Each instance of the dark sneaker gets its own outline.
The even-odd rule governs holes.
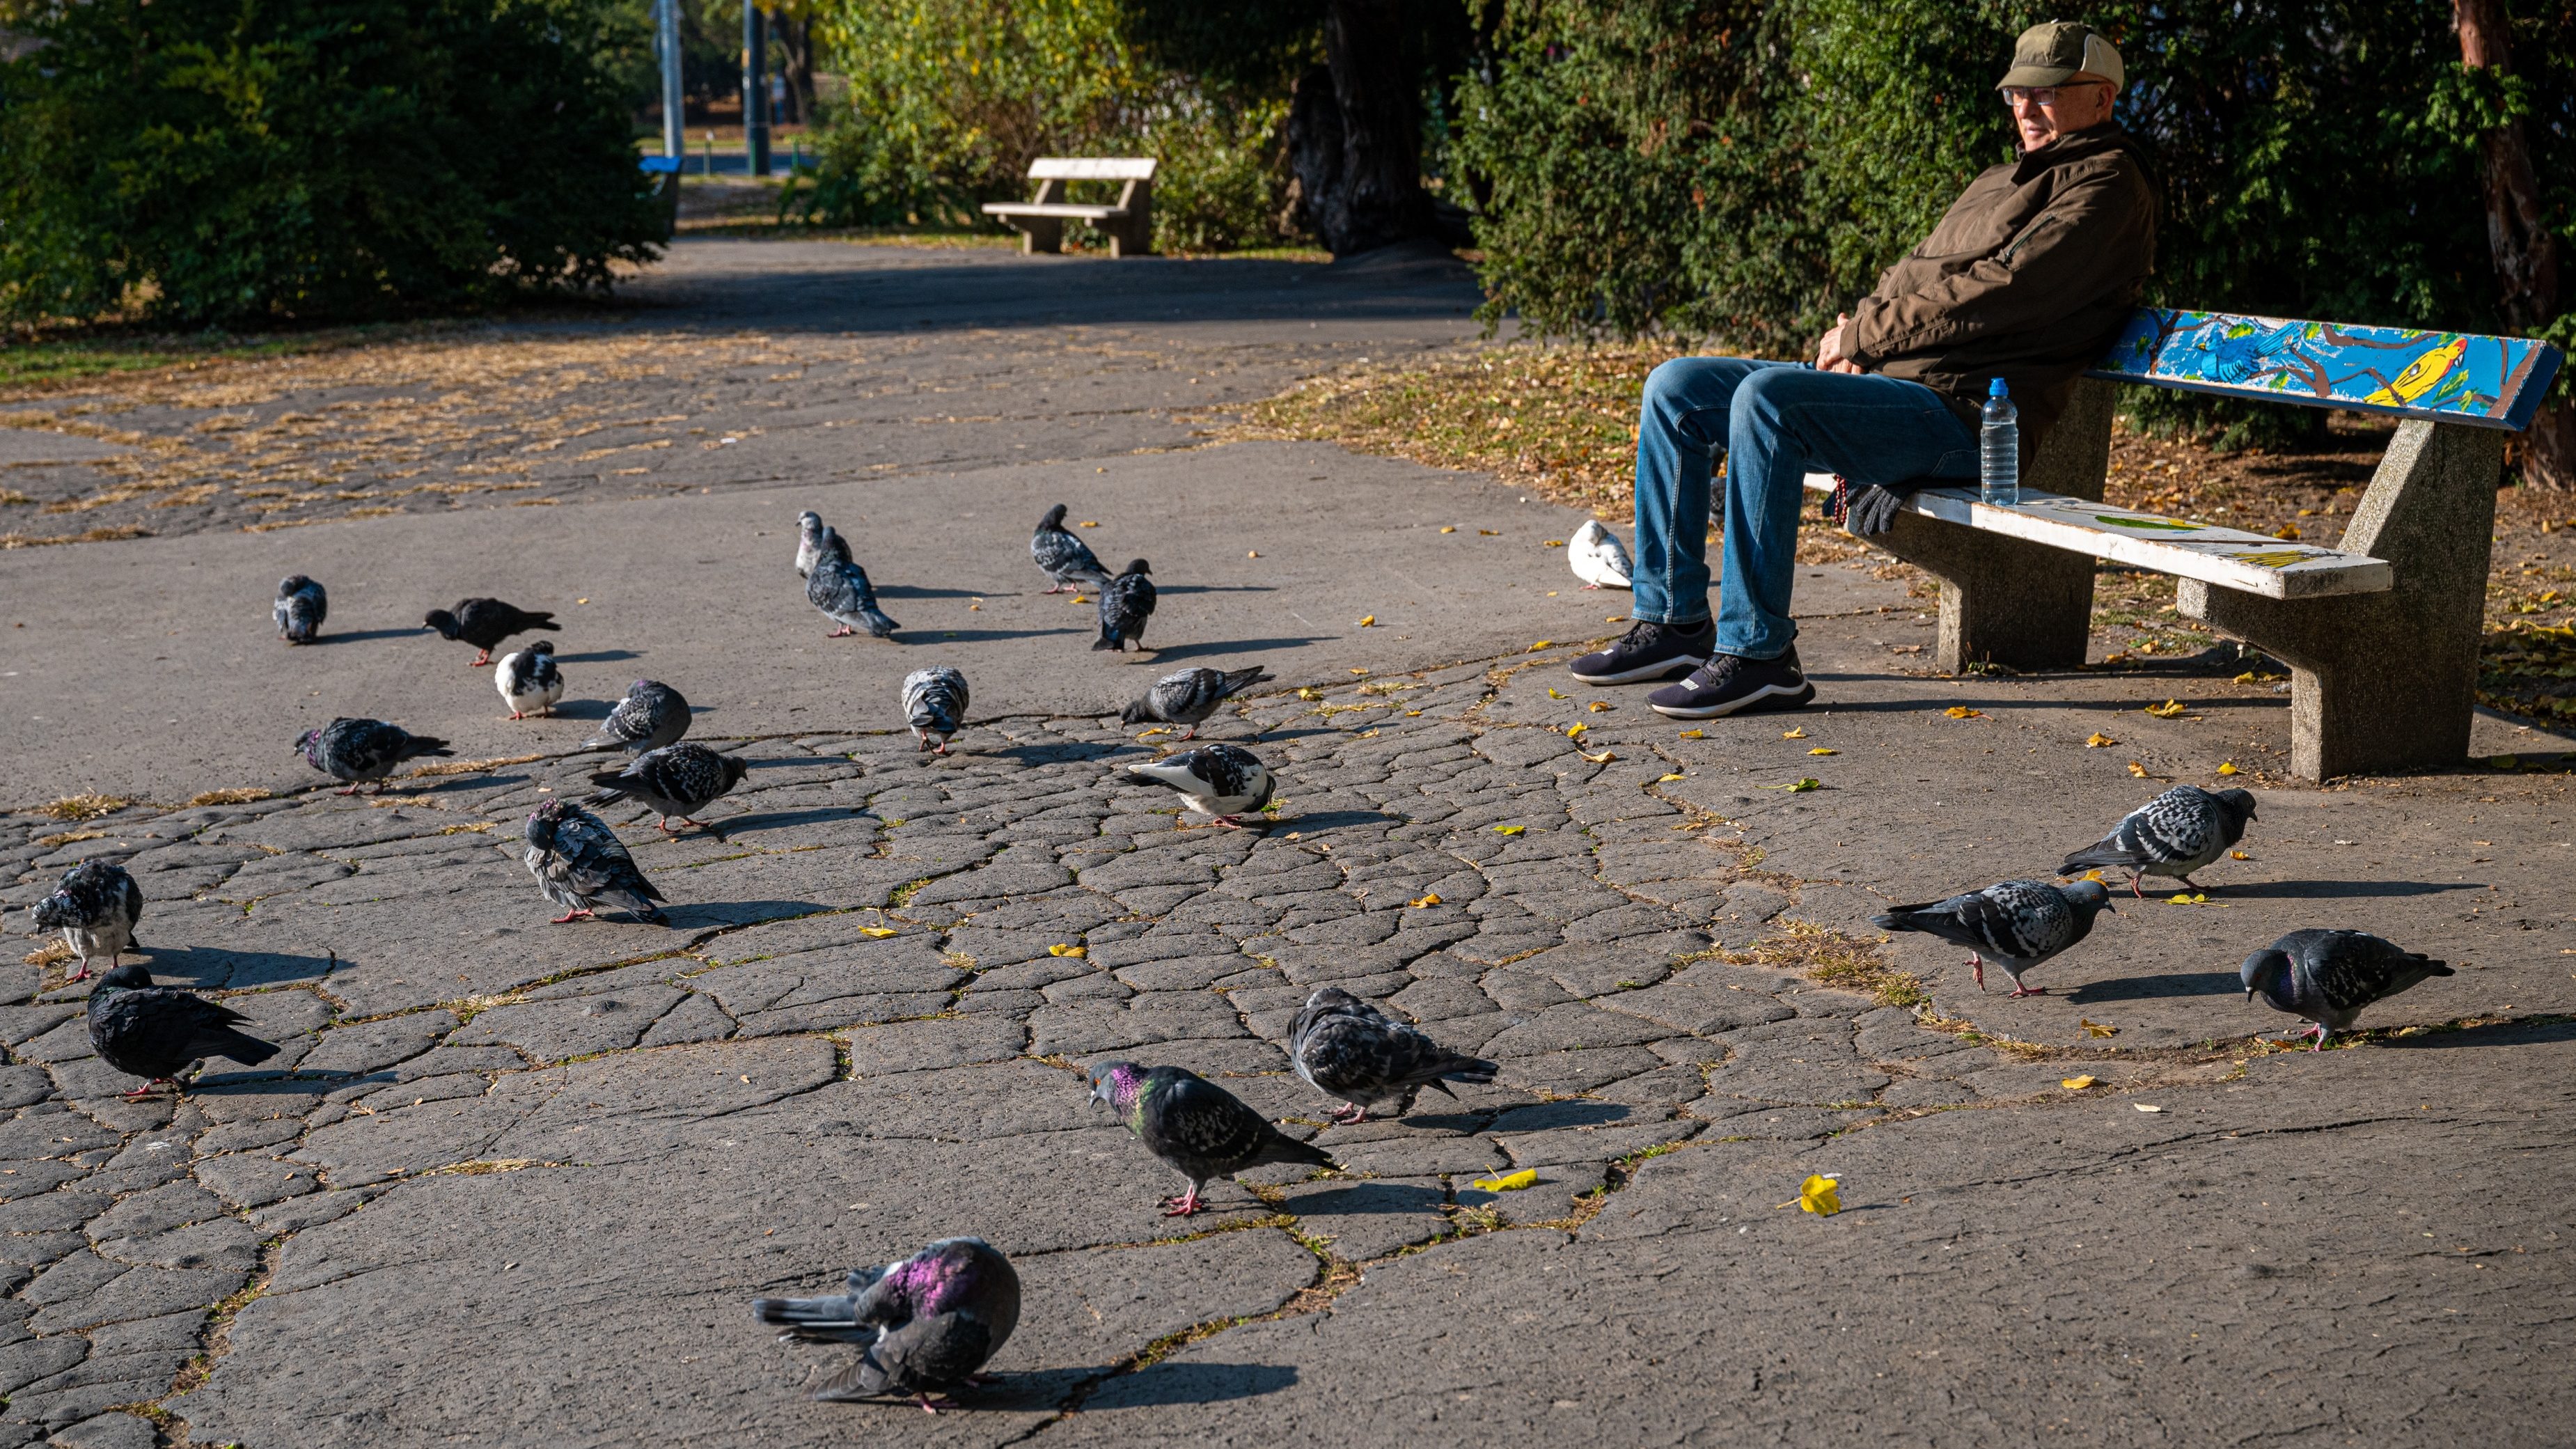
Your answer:
[[[1670,718],[1707,719],[1737,714],[1792,710],[1802,707],[1814,699],[1814,686],[1805,679],[1794,649],[1775,660],[1756,660],[1718,653],[1681,683],[1654,691],[1647,699],[1651,709]]]
[[[1640,621],[1611,649],[1577,658],[1570,666],[1574,679],[1586,684],[1609,685],[1675,678],[1701,665],[1711,654],[1714,636],[1713,622],[1704,620],[1691,627]]]

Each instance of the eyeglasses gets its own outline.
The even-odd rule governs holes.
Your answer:
[[[2086,82],[2072,85],[2043,87],[2001,87],[2002,100],[2008,109],[2018,109],[2025,103],[2047,109],[2054,109],[2059,103],[2062,95],[2069,92],[2080,92],[2102,82]]]

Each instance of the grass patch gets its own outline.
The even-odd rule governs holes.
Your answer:
[[[406,778],[431,778],[481,773],[500,768],[536,762],[543,759],[543,755],[532,754],[519,756],[471,760],[449,760],[423,765],[410,772]]]
[[[1797,971],[1820,984],[1871,996],[1882,1006],[1916,1008],[1930,1005],[1931,995],[1920,979],[1889,964],[1882,950],[1884,939],[1864,939],[1810,922],[1786,921],[1781,934],[1756,941],[1742,951],[1726,953],[1728,963]]]
[[[41,847],[57,848],[68,844],[106,838],[105,832],[95,831],[72,831],[39,837],[35,843]]]
[[[66,963],[74,959],[76,954],[67,941],[57,937],[22,956],[23,964],[44,968]]]
[[[112,328],[0,335],[0,393],[19,394],[49,391],[85,381],[223,361],[289,356],[390,340],[429,329],[440,324],[400,323],[324,329],[272,337],[248,337],[215,331],[187,335],[135,332]]]
[[[81,822],[105,817],[136,803],[133,798],[92,793],[61,797],[37,808],[35,812],[63,822]]]
[[[190,798],[184,803],[186,807],[202,807],[251,803],[273,798],[272,792],[264,788],[250,787],[238,787],[203,792]]]

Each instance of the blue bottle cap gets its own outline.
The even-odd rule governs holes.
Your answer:
[[[2004,378],[1997,377],[1990,380],[1989,397],[2004,397],[2009,396]]]

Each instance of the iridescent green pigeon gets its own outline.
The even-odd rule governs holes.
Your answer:
[[[1093,1101],[1108,1103],[1151,1153],[1189,1180],[1187,1193],[1160,1200],[1167,1216],[1188,1216],[1204,1209],[1199,1194],[1207,1181],[1276,1162],[1339,1167],[1323,1150],[1288,1137],[1232,1093],[1184,1069],[1166,1066],[1149,1069],[1127,1060],[1107,1063],[1091,1078]]]

